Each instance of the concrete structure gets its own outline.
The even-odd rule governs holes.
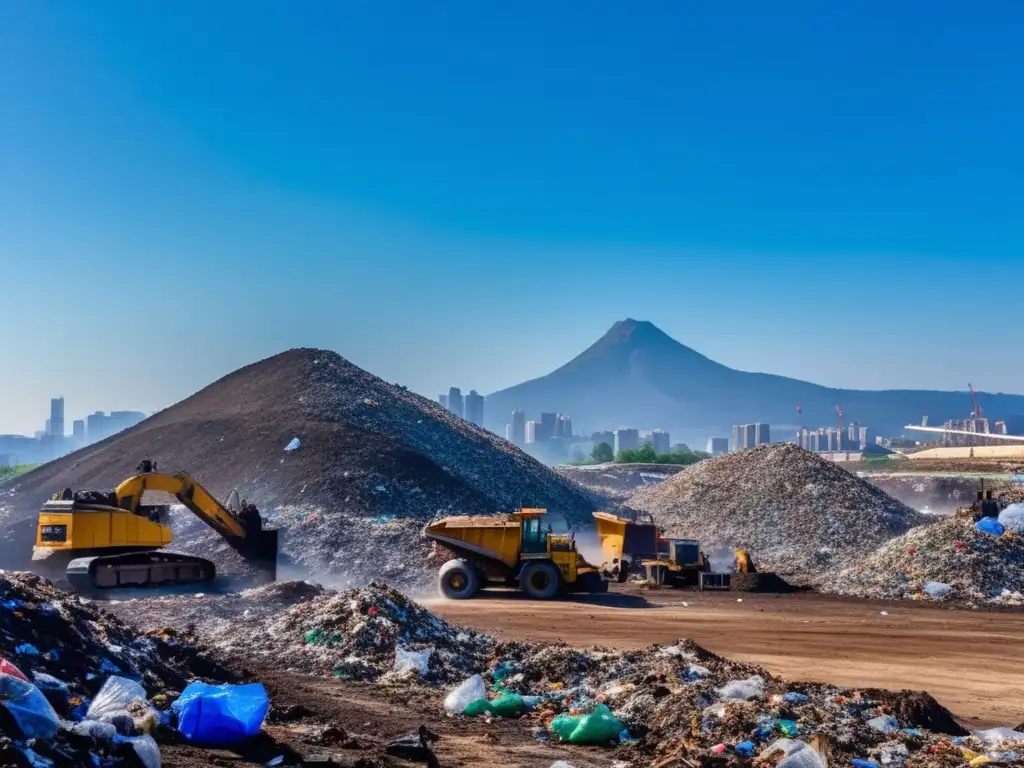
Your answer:
[[[511,429],[512,435],[511,442],[520,446],[525,444],[526,440],[526,422],[525,411],[518,409],[514,409],[511,415]]]
[[[513,442],[512,425],[507,423],[505,426],[505,435],[504,433],[505,439],[509,442]]]
[[[729,437],[712,437],[708,439],[705,449],[705,451],[713,456],[720,456],[729,452]]]
[[[640,444],[639,434],[639,430],[635,429],[619,429],[614,431],[614,443],[613,447],[616,454],[625,450],[632,450],[638,448]]]
[[[60,397],[51,399],[50,416],[48,423],[47,434],[60,438],[64,438],[65,432],[64,407],[64,398]]]
[[[109,414],[102,412],[95,412],[86,418],[86,432],[87,438],[90,443],[96,442],[136,425],[146,418],[145,413],[130,411],[116,411]]]
[[[478,426],[483,426],[484,414],[484,397],[479,394],[476,390],[471,390],[469,394],[465,397],[465,419]]]
[[[449,388],[448,399],[448,410],[459,417],[464,417],[464,410],[463,397],[460,389],[456,387]]]
[[[448,409],[448,394],[440,394],[438,397],[438,402],[443,408]]]
[[[661,454],[668,453],[671,445],[670,434],[660,429],[655,429],[650,432],[647,437],[647,442],[649,442],[656,453]]]
[[[573,435],[571,418],[562,414],[557,414],[554,429],[554,437],[559,438],[571,438]]]
[[[757,445],[767,444],[771,442],[770,437],[770,425],[766,423],[757,423],[753,425],[754,427],[754,444]]]
[[[537,438],[538,441],[544,441],[549,440],[556,436],[557,423],[558,419],[558,414],[554,412],[542,412],[540,418],[540,426]]]
[[[611,431],[602,431],[600,432],[596,432],[592,434],[590,440],[595,447],[603,443],[607,443],[614,451],[615,441],[615,434]]]
[[[84,420],[75,420],[73,423],[73,437],[78,441],[84,441],[86,437],[86,424]]]
[[[525,427],[525,444],[533,444],[538,442],[538,438],[537,433],[543,429],[541,422],[531,420],[526,422]]]

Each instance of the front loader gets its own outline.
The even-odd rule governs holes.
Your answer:
[[[525,508],[512,513],[487,516],[453,516],[433,521],[424,528],[423,535],[451,551],[456,556],[444,564],[439,571],[439,591],[448,599],[469,599],[490,583],[517,587],[533,599],[551,599],[566,592],[606,592],[609,586],[596,567],[588,563],[577,550],[574,537],[569,534],[555,534],[546,520],[546,509]]]

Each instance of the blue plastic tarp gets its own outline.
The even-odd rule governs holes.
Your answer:
[[[997,519],[989,517],[985,517],[976,522],[975,526],[978,531],[996,536],[1002,536],[1005,531],[1004,527]]]
[[[178,719],[178,730],[188,742],[213,746],[225,746],[238,743],[259,734],[270,705],[268,696],[262,684],[257,683],[245,685],[210,685],[194,681],[187,686],[172,708]]]

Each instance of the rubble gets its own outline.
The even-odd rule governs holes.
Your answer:
[[[613,507],[626,503],[631,495],[641,488],[657,485],[683,470],[685,467],[674,465],[610,464],[588,466],[558,466],[554,468],[558,474],[571,480],[601,497]]]
[[[844,595],[869,598],[946,600],[960,602],[1019,605],[1024,604],[1024,536],[1010,533],[996,536],[980,531],[968,516],[952,516],[918,527],[891,541],[838,573],[825,575],[818,585],[822,590]],[[930,581],[949,589],[928,588]]]
[[[701,462],[654,487],[642,489],[629,499],[629,506],[652,513],[669,535],[699,538],[707,551],[718,546],[739,547],[750,551],[759,569],[803,575],[813,582],[819,575],[851,563],[865,552],[929,519],[873,486],[819,456],[789,444],[769,444]]]

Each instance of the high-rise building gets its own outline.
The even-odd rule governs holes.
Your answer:
[[[117,433],[135,426],[146,418],[145,413],[130,411],[116,411],[109,414],[99,411],[88,416],[86,422],[86,432],[89,442],[96,442]]]
[[[440,394],[438,397],[438,402],[443,408],[448,409],[448,394]]]
[[[744,435],[744,447],[747,448],[753,447],[756,443],[757,433],[757,428],[755,424],[748,424],[743,425]]]
[[[49,425],[49,429],[48,433],[59,438],[63,437],[65,433],[64,410],[64,398],[60,397],[51,399],[51,404]]]
[[[741,425],[734,425],[732,428],[731,451],[739,451],[744,449],[743,441],[744,439],[744,433]]]
[[[755,434],[754,441],[755,445],[767,444],[771,442],[770,437],[770,428],[769,424],[763,423],[758,423],[753,425]]]
[[[614,431],[614,450],[616,454],[622,451],[635,449],[639,447],[639,430],[635,429],[618,429]]]
[[[654,429],[647,435],[647,440],[651,445],[656,454],[661,454],[668,453],[671,442],[669,433],[659,429]]]
[[[525,412],[519,408],[512,411],[511,418],[512,437],[511,440],[514,444],[521,446],[526,443],[526,421]]]
[[[553,412],[540,413],[541,415],[536,437],[537,441],[544,441],[552,439],[556,434],[558,414]]]
[[[510,442],[514,442],[513,437],[512,428],[512,424],[505,424],[505,437],[506,441]]]
[[[463,417],[464,413],[463,404],[463,397],[460,389],[456,387],[449,388],[448,399],[448,407],[451,412],[459,417]]]
[[[478,426],[483,426],[484,414],[484,397],[478,394],[477,390],[471,390],[469,394],[465,397],[465,416],[468,421]]]
[[[526,422],[525,427],[525,444],[532,444],[538,442],[537,432],[540,430],[542,426],[540,422],[531,420]]]
[[[615,436],[613,431],[602,431],[600,432],[596,432],[591,435],[590,440],[595,446],[605,443],[614,449],[615,441]]]
[[[556,416],[554,428],[554,437],[559,438],[572,438],[572,423],[570,418],[562,414],[557,414]]]
[[[725,437],[712,437],[708,439],[705,451],[713,456],[720,456],[729,452],[729,438]]]
[[[76,440],[84,440],[86,435],[86,425],[84,420],[73,420],[73,435]]]

